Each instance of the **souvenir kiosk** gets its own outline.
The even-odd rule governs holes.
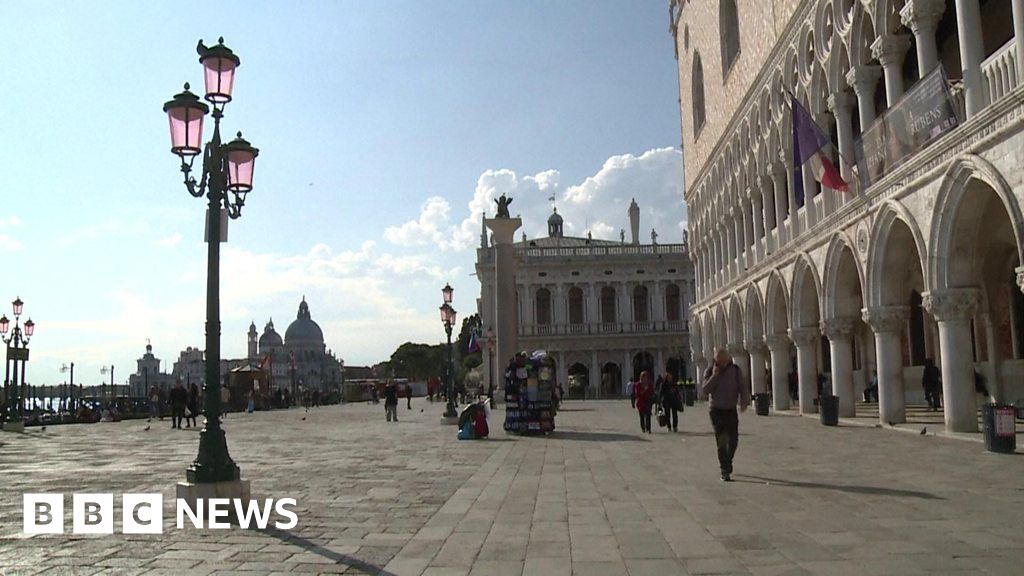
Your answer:
[[[552,400],[553,391],[556,384],[556,376],[555,363],[545,352],[539,351],[530,356],[520,352],[510,364],[506,372],[505,392],[506,412],[504,428],[507,432],[522,434],[546,434],[554,431],[554,420],[555,412]]]

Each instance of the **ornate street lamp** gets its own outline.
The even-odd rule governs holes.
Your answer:
[[[25,364],[29,358],[28,343],[34,332],[35,323],[29,318],[22,326],[20,319],[23,309],[23,303],[19,297],[12,302],[14,317],[14,325],[9,337],[10,321],[4,314],[0,319],[0,337],[6,345],[5,387],[8,401],[5,409],[0,412],[6,412],[6,420],[3,425],[4,430],[21,432],[24,428],[24,420],[23,416],[25,379]],[[19,383],[19,361],[21,366]],[[13,365],[13,378],[11,373]]]
[[[211,104],[214,127],[213,139],[201,147],[203,118],[211,109],[190,91],[188,86],[163,106],[169,118],[172,152],[179,156],[186,189],[194,197],[206,196],[208,200],[207,229],[208,261],[204,403],[205,425],[201,432],[198,455],[186,473],[189,483],[211,483],[240,480],[240,471],[228,453],[226,438],[220,423],[221,404],[219,364],[220,358],[219,256],[222,234],[222,210],[233,219],[240,217],[247,193],[252,189],[254,163],[259,151],[239,135],[226,145],[221,140],[220,123],[225,105],[231,101],[235,72],[241,61],[219,38],[217,45],[207,48],[200,39],[197,49],[204,70],[205,100]],[[203,156],[202,171],[199,181],[191,173],[193,162],[201,152]]]
[[[451,305],[453,289],[448,285],[442,290],[444,302],[440,307],[441,320],[444,326],[447,338],[446,388],[447,402],[446,410],[444,414],[444,418],[456,418],[457,414],[454,401],[454,386],[452,370],[452,339],[451,341],[452,329],[456,322],[457,313]]]

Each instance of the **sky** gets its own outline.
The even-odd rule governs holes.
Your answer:
[[[452,285],[460,318],[475,311],[480,284],[473,274],[482,212],[494,213],[494,197],[508,193],[529,237],[545,236],[552,196],[566,221],[566,234],[617,240],[631,197],[640,204],[644,239],[656,227],[661,243],[679,241],[685,223],[677,82],[666,0],[493,1],[489,0],[277,2],[70,2],[0,0],[0,191],[0,303],[22,297],[25,316],[37,323],[26,380],[33,385],[65,382],[60,366],[75,362],[75,383],[99,384],[102,366],[114,365],[116,382],[126,381],[149,340],[167,372],[185,346],[204,346],[206,253],[203,237],[205,201],[191,197],[183,187],[162,107],[188,81],[201,94],[202,74],[195,48],[198,38],[212,45],[220,35],[242,60],[222,125],[226,137],[240,131],[259,150],[254,181],[241,218],[231,221],[221,257],[222,357],[243,357],[251,320],[261,333],[269,318],[283,335],[304,295],[329,347],[350,366],[384,361],[403,341],[438,342],[445,338],[437,310],[446,281]]]

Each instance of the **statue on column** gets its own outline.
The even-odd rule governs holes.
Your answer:
[[[658,235],[655,229],[653,228],[652,227],[651,236],[652,245],[657,245],[657,239]]]
[[[496,218],[510,218],[510,214],[508,210],[508,206],[512,203],[513,199],[508,197],[503,193],[499,198],[495,200],[497,207]]]

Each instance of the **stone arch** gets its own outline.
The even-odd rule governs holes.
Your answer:
[[[764,318],[761,301],[761,296],[758,288],[756,284],[752,284],[748,287],[746,295],[745,336],[747,340],[760,340],[764,338],[765,329],[764,324]]]
[[[837,27],[835,22],[833,5],[828,2],[823,2],[820,7],[815,20],[815,36],[817,40],[815,47],[819,60],[824,61],[828,56],[833,45],[833,41]]]
[[[728,337],[727,316],[724,303],[720,302],[715,305],[715,334],[716,338],[714,344],[714,349],[722,348],[726,348],[728,341]]]
[[[870,237],[868,254],[866,306],[905,305],[903,296],[895,297],[890,290],[897,281],[906,278],[907,266],[916,263],[905,258],[900,258],[901,254],[895,253],[891,249],[894,231],[905,232],[910,235],[911,245],[916,249],[917,265],[923,278],[922,292],[929,290],[930,283],[924,273],[925,268],[924,264],[928,254],[923,236],[916,222],[908,210],[896,200],[888,200],[883,205],[874,221]],[[886,276],[887,266],[890,274]]]
[[[867,33],[873,42],[875,34],[875,23],[873,19],[873,15],[868,12],[860,0],[855,2],[848,43],[848,51],[851,65],[855,66],[868,64],[872,58],[869,47],[871,42],[867,42],[867,53],[865,53],[864,37]]]
[[[744,339],[745,333],[743,324],[744,312],[741,300],[737,293],[733,293],[729,299],[728,330],[728,343],[741,343]]]
[[[704,330],[699,316],[695,316],[690,323],[690,337],[689,341],[692,357],[696,359],[703,356],[705,348],[703,344],[703,338]]]
[[[793,284],[790,292],[791,296],[791,326],[794,328],[819,327],[821,319],[821,307],[820,303],[821,283],[817,271],[809,257],[805,254],[801,254],[794,265]]]
[[[828,83],[831,93],[845,92],[848,88],[846,76],[851,67],[849,53],[845,43],[839,41],[835,47],[828,62]]]
[[[765,322],[767,334],[785,334],[789,327],[789,304],[784,281],[780,273],[776,270],[769,275],[765,299]]]
[[[986,160],[976,155],[966,155],[955,160],[946,171],[939,189],[933,214],[929,246],[933,247],[929,258],[928,274],[931,288],[941,288],[971,285],[971,280],[981,276],[974,266],[982,265],[973,254],[964,255],[967,262],[974,265],[966,268],[954,269],[954,242],[958,234],[966,234],[964,217],[973,218],[980,224],[984,222],[985,202],[962,203],[968,192],[973,189],[973,181],[980,183],[989,189],[998,199],[1009,220],[1010,230],[1015,241],[1018,262],[1024,262],[1024,215],[1012,189],[998,169]]]
[[[864,304],[864,272],[860,260],[855,256],[856,249],[844,234],[838,233],[833,236],[827,252],[825,264],[823,319],[843,317],[859,318]]]

